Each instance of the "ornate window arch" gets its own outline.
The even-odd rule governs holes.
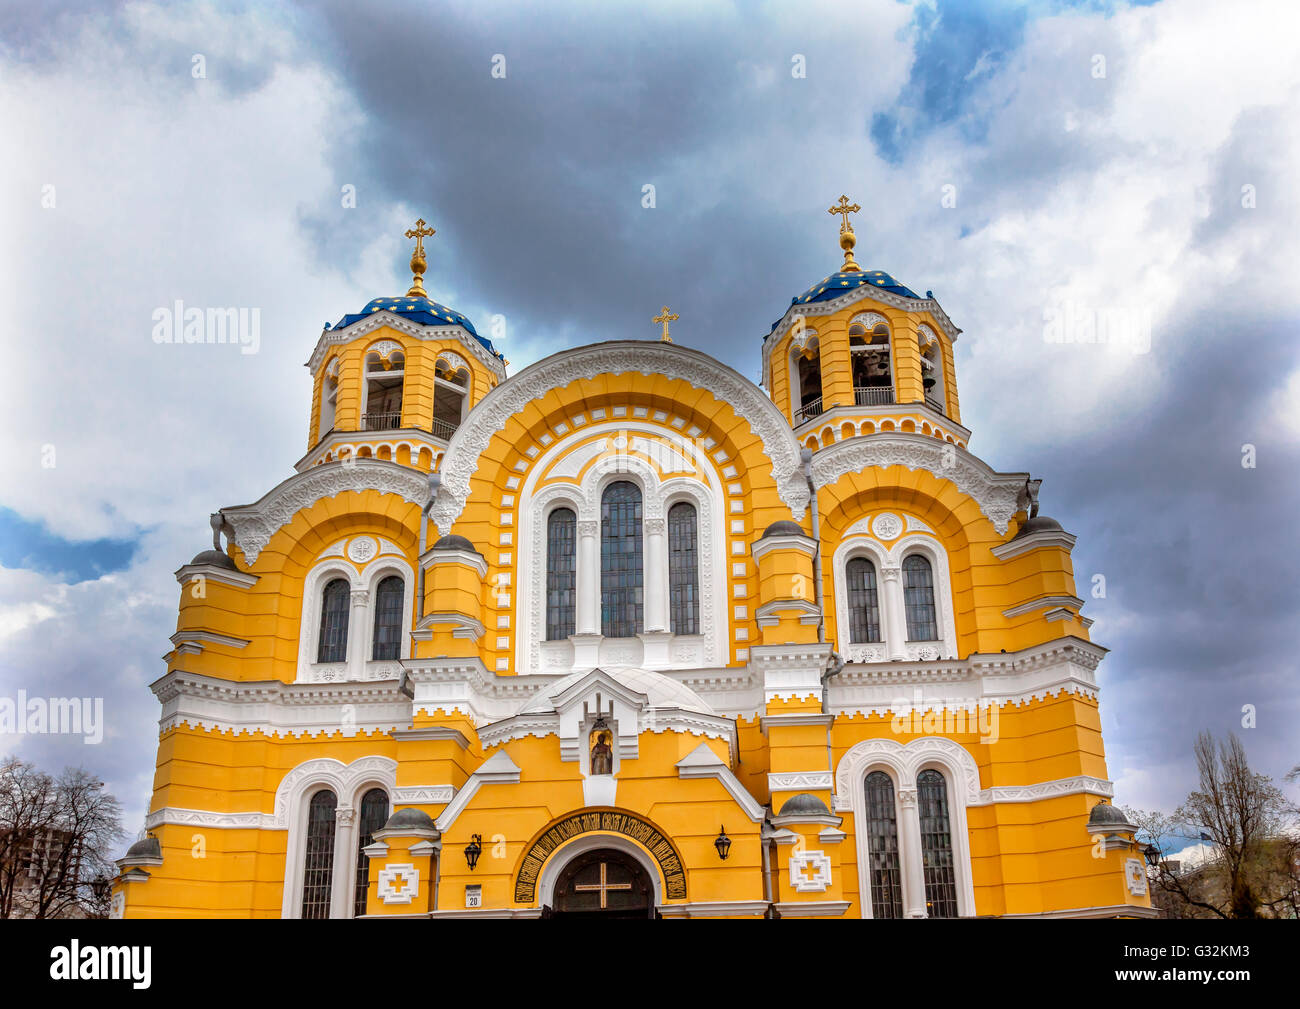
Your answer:
[[[349,917],[353,914],[360,834],[356,816],[366,794],[378,788],[387,796],[388,809],[392,809],[397,761],[381,756],[367,756],[346,765],[333,758],[317,758],[298,765],[284,776],[276,792],[276,814],[288,830],[283,889],[282,918],[304,917],[306,890],[309,882],[319,888],[328,869],[328,903],[326,913],[312,915],[322,917]],[[334,797],[334,832],[326,843],[320,825],[314,843],[311,836],[311,804],[316,794],[327,792]],[[318,889],[314,894],[313,910],[318,912],[321,894]],[[309,865],[309,856],[314,852],[318,857],[317,865]],[[328,848],[328,866],[318,858]]]
[[[549,508],[546,518],[546,613],[546,641],[566,640],[576,630],[577,511],[563,502]]]
[[[876,537],[873,527],[878,523],[884,532],[888,521],[914,529],[921,525],[916,520],[884,512],[874,518],[867,517],[854,524],[835,551],[832,560],[837,643],[839,653],[849,662],[925,661],[957,657],[957,641],[947,552],[932,534],[925,532],[910,532],[890,542],[883,542]],[[854,642],[852,638],[848,562],[855,557],[867,558],[876,565],[881,637],[880,642]],[[908,635],[906,577],[905,564],[911,556],[922,556],[930,565],[936,638],[910,640]]]
[[[848,330],[850,361],[856,406],[888,405],[895,401],[892,355],[891,328],[886,317],[874,312],[859,312],[851,319]]]
[[[449,440],[468,414],[470,407],[472,371],[466,361],[453,351],[445,350],[440,352],[435,363],[433,398],[432,432],[435,436]]]
[[[400,428],[404,393],[404,376],[405,352],[402,345],[391,339],[382,339],[368,346],[363,356],[361,396],[361,430],[392,430]]]
[[[914,550],[903,558],[901,567],[904,585],[907,632],[908,642],[936,641],[939,636],[937,621],[933,566],[924,552]]]
[[[692,501],[677,501],[667,508],[670,630],[676,634],[696,634],[699,627],[699,593],[698,510]]]
[[[644,495],[638,484],[629,480],[609,481],[601,492],[600,574],[601,578],[601,634],[607,637],[634,637],[645,629],[645,611],[643,509]]]
[[[320,558],[304,580],[296,678],[298,682],[331,682],[347,680],[382,679],[397,675],[397,660],[410,657],[415,585],[414,570],[406,560],[392,554],[383,554],[369,561],[360,572],[342,553]],[[348,587],[347,648],[342,660],[319,662],[324,589],[329,583],[338,580],[346,581]],[[374,658],[374,647],[378,586],[386,577],[399,576],[403,584],[398,654],[395,659]]]
[[[866,780],[877,769],[889,775],[896,789],[904,913],[906,917],[926,917],[925,855],[918,792],[920,775],[929,770],[938,771],[944,779],[944,798],[948,806],[951,869],[952,873],[950,895],[956,916],[974,916],[975,908],[966,807],[980,800],[979,768],[970,752],[953,740],[938,736],[917,738],[904,745],[892,739],[881,738],[862,741],[849,749],[836,765],[834,810],[852,813],[857,857],[862,917],[873,917],[871,866],[873,857]]]
[[[588,426],[555,444],[536,460],[517,498],[519,595],[516,666],[519,672],[568,672],[576,667],[576,647],[584,645],[583,606],[592,606],[595,621],[587,636],[596,640],[599,655],[585,665],[646,665],[655,668],[697,668],[726,660],[729,628],[727,619],[724,496],[721,481],[708,457],[695,457],[705,479],[693,475],[661,478],[655,468],[635,454],[609,454],[584,467],[580,479],[549,483],[534,491],[537,482],[550,465],[596,435],[624,433],[664,439],[675,444],[683,436],[651,422],[633,420]],[[600,500],[606,486],[623,479],[635,483],[643,495],[643,548],[646,552],[645,589],[650,610],[662,613],[663,632],[648,630],[639,641],[625,639],[618,645],[604,643],[600,631],[599,594],[583,598],[593,571],[599,585]],[[546,589],[547,525],[551,511],[566,506],[578,515],[576,635],[568,641],[546,641]],[[698,521],[699,628],[696,635],[671,634],[666,523],[667,510],[681,501],[695,505]],[[651,543],[662,556],[651,559]]]

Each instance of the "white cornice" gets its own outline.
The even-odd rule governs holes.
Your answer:
[[[1084,606],[1084,601],[1077,596],[1062,594],[1042,596],[1012,607],[1002,611],[1003,616],[1009,618],[1041,610],[1047,610],[1059,607],[1066,607],[1078,611]]]
[[[883,468],[898,465],[910,470],[923,469],[938,479],[952,482],[957,489],[974,500],[999,533],[1004,535],[1013,516],[1028,506],[1027,473],[998,473],[967,450],[925,435],[894,432],[862,436],[835,443],[814,455],[812,466],[815,485],[819,488],[831,486],[844,476],[871,468]]]
[[[381,328],[388,328],[423,341],[455,339],[477,360],[492,371],[500,381],[506,376],[504,362],[493,355],[461,325],[421,325],[397,313],[382,309],[357,320],[348,326],[323,331],[305,367],[315,376],[329,349],[363,337]]]
[[[176,669],[150,685],[161,704],[160,733],[183,725],[235,735],[261,733],[271,737],[295,737],[342,734],[346,736],[378,732],[387,734],[410,725],[411,701],[399,691],[397,681],[372,681],[361,683],[286,684],[280,681],[232,681]],[[350,712],[346,719],[340,715],[344,710]]]
[[[395,494],[420,507],[428,501],[428,479],[426,474],[392,462],[369,459],[355,459],[347,461],[320,465],[288,478],[253,504],[220,509],[234,531],[233,541],[243,550],[246,562],[252,565],[275,533],[292,519],[299,510],[311,507],[321,500],[347,492],[377,491],[384,494]]]
[[[478,573],[480,579],[486,577],[488,565],[484,557],[477,552],[458,549],[439,548],[435,546],[420,556],[420,563],[422,567],[429,567],[438,564],[463,564],[472,568]]]
[[[679,778],[716,778],[750,819],[756,823],[762,823],[766,815],[765,809],[744,787],[729,768],[705,743],[701,743],[689,754],[676,763]]]
[[[192,645],[191,651],[201,651],[204,644],[212,644],[239,649],[247,648],[250,640],[202,630],[192,630],[190,631],[179,631],[170,636],[171,642],[180,650],[185,645]]]
[[[470,494],[470,482],[491,439],[531,402],[578,379],[605,374],[633,373],[682,380],[713,395],[749,424],[769,459],[779,494],[796,519],[801,518],[808,504],[808,489],[799,467],[799,446],[779,409],[760,389],[729,368],[705,354],[678,345],[660,342],[623,341],[597,344],[558,353],[532,365],[492,390],[474,407],[450,441],[440,469],[442,483],[430,513],[441,533],[447,535],[462,512]]]
[[[1008,560],[1033,550],[1046,547],[1056,547],[1071,551],[1076,541],[1076,536],[1062,530],[1046,530],[1016,537],[1005,543],[991,548],[992,555],[1000,560]]]
[[[212,564],[184,564],[174,573],[177,581],[183,586],[195,578],[200,577],[206,580],[245,589],[251,588],[261,577]]]
[[[914,315],[929,312],[949,340],[955,343],[962,330],[955,326],[934,298],[916,299],[895,294],[865,283],[836,298],[823,301],[791,304],[780,322],[764,339],[763,349],[765,362],[770,353],[771,348],[779,342],[796,318],[826,316],[832,315],[860,301],[868,300],[907,312]]]
[[[757,562],[767,553],[773,550],[782,550],[793,549],[812,557],[816,552],[816,542],[810,537],[802,535],[786,534],[784,535],[764,536],[754,541],[751,547],[751,553]]]

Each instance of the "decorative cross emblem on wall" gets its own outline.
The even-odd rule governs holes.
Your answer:
[[[573,886],[575,891],[600,891],[600,909],[607,909],[607,895],[609,891],[632,890],[632,883],[613,884],[607,882],[607,863],[600,862],[600,880],[598,884],[586,884]]]

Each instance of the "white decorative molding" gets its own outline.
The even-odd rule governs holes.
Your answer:
[[[1136,858],[1127,858],[1124,863],[1126,887],[1129,894],[1136,896],[1146,896],[1148,887],[1146,868],[1142,859]]]
[[[438,353],[437,361],[442,361],[447,363],[450,371],[454,373],[462,369],[469,371],[471,370],[466,360],[455,352],[449,349],[444,349]]]
[[[360,536],[355,538],[347,546],[347,557],[356,564],[363,565],[373,558],[378,550],[378,544],[372,536]]]
[[[387,361],[395,351],[404,353],[403,345],[394,340],[385,338],[377,341],[367,346],[365,353],[367,357],[372,353],[377,355],[383,361]]]
[[[246,562],[252,565],[275,533],[290,521],[298,511],[311,507],[320,501],[349,491],[360,493],[370,489],[385,494],[395,494],[422,508],[428,498],[427,476],[404,465],[368,458],[317,466],[287,479],[254,504],[221,509],[221,513],[234,529],[234,540],[244,553]]]
[[[962,331],[954,325],[934,298],[908,298],[865,283],[838,297],[822,301],[792,304],[782,319],[766,338],[763,347],[765,362],[770,354],[771,350],[795,324],[798,319],[810,317],[833,315],[860,301],[872,301],[913,314],[929,312],[950,340],[955,342]]]
[[[1000,560],[1008,560],[1033,550],[1046,547],[1055,547],[1070,551],[1076,543],[1076,536],[1062,530],[1044,530],[1023,535],[1018,535],[1005,543],[991,548],[990,552]]]
[[[196,578],[244,589],[251,588],[258,581],[260,576],[253,575],[212,564],[188,564],[181,567],[175,572],[176,579],[183,587]]]
[[[863,311],[855,314],[849,321],[849,327],[856,325],[861,325],[866,333],[871,333],[875,327],[882,324],[892,331],[891,327],[887,318],[879,313],[870,311]]]
[[[411,805],[432,804],[445,804],[451,802],[455,794],[454,786],[448,784],[444,785],[420,786],[396,786],[393,791],[393,800],[395,804]]]
[[[459,324],[421,325],[404,316],[384,309],[366,315],[347,326],[323,331],[306,366],[315,375],[329,349],[337,345],[351,342],[385,327],[422,341],[454,339],[475,359],[484,365],[500,380],[505,380],[505,364]]]
[[[397,681],[305,684],[287,684],[280,681],[233,681],[175,669],[150,686],[162,705],[159,728],[162,733],[187,725],[195,729],[239,735],[263,734],[269,738],[288,738],[340,736],[352,739],[362,734],[389,733],[411,725],[411,700],[399,691]]]
[[[891,512],[881,512],[872,520],[871,529],[873,534],[881,541],[890,541],[899,537],[904,530],[903,520],[897,515]]]
[[[377,874],[377,894],[385,905],[411,904],[419,895],[419,874],[413,863],[391,864],[381,868]]]
[[[1004,535],[1013,516],[1028,505],[1027,473],[998,473],[967,450],[925,435],[901,432],[883,432],[867,438],[856,438],[835,443],[819,451],[814,457],[812,466],[815,485],[819,488],[831,486],[844,476],[871,468],[885,468],[896,465],[912,470],[923,469],[938,479],[952,482],[960,492],[972,498],[1000,534]]]
[[[679,778],[698,778],[711,777],[717,779],[749,818],[756,823],[762,823],[767,812],[739,781],[729,767],[705,743],[701,744],[676,764]]]
[[[1072,609],[1077,612],[1083,607],[1084,602],[1081,598],[1071,595],[1062,594],[1042,596],[1001,611],[1003,616],[1009,618],[1043,610],[1050,610],[1060,607]]]
[[[997,803],[1023,803],[1075,794],[1090,794],[1112,799],[1114,792],[1113,784],[1109,780],[1086,776],[1075,776],[1028,785],[1014,786],[994,786],[980,791],[977,800],[968,804],[973,805],[985,805]]]
[[[792,853],[789,859],[789,880],[797,892],[824,892],[830,887],[832,880],[832,861],[821,851],[804,850]]]
[[[801,518],[808,504],[808,490],[799,468],[799,447],[785,419],[772,401],[738,373],[704,354],[678,345],[659,342],[609,342],[562,352],[532,365],[494,389],[477,405],[451,439],[440,469],[443,479],[430,515],[445,536],[462,513],[470,492],[470,480],[493,437],[529,403],[577,379],[632,372],[682,380],[709,393],[743,419],[761,441],[781,497],[796,519]]]
[[[829,770],[819,772],[769,772],[768,777],[769,792],[786,791],[798,791],[825,790],[833,788],[833,776]]]

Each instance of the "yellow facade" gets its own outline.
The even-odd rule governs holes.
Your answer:
[[[464,317],[423,297],[421,252],[411,295],[376,300],[323,333],[308,363],[314,381],[307,451],[293,475],[257,502],[213,514],[214,546],[177,571],[181,606],[165,673],[152,687],[163,709],[148,833],[119,863],[113,913],[130,917],[546,916],[554,914],[684,917],[1138,916],[1150,913],[1130,827],[1110,804],[1095,671],[1106,650],[1091,643],[1070,560],[1074,537],[1038,512],[1039,480],[994,471],[966,449],[952,351],[958,332],[939,306],[879,272],[845,268],[798,297],[762,344],[766,392],[701,352],[663,341],[615,341],[564,351],[507,378],[504,360]]]

